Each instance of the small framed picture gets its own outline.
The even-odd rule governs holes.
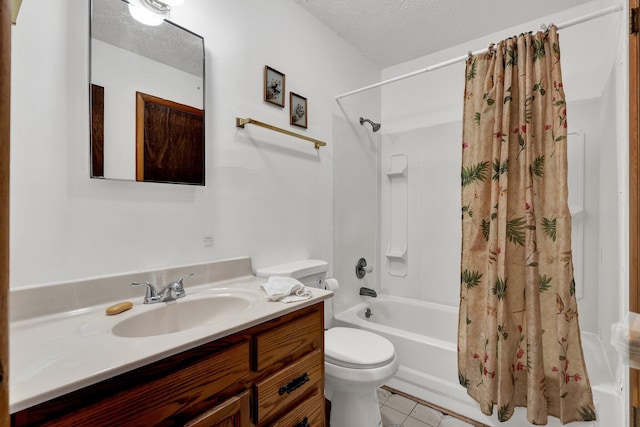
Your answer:
[[[264,72],[264,101],[283,107],[285,102],[285,74],[282,73],[270,67],[265,65]]]
[[[308,115],[307,98],[292,92],[290,92],[290,124],[301,127],[307,129],[307,119]]]

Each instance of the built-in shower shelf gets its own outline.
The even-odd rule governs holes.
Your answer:
[[[389,275],[403,277],[407,275],[408,222],[408,156],[404,153],[398,153],[390,156],[388,169],[386,175],[389,179],[389,239],[386,254]]]
[[[395,154],[390,157],[389,168],[387,172],[386,171],[386,176],[390,178],[402,177],[406,175],[408,164],[407,156],[404,154]]]
[[[393,250],[389,249],[385,254],[385,256],[389,259],[400,260],[404,261],[406,257],[407,251],[407,247],[403,247],[405,248],[402,250]]]

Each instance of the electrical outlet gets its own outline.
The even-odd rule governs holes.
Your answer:
[[[203,244],[205,248],[213,247],[213,236],[204,236],[203,239]]]

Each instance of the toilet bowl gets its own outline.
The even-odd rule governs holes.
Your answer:
[[[382,423],[377,396],[377,389],[395,375],[399,367],[393,344],[385,338],[371,332],[353,328],[333,327],[333,313],[331,300],[325,300],[325,346],[325,396],[331,403],[330,427],[381,427]],[[262,277],[282,276],[296,278],[309,287],[324,287],[328,263],[321,260],[305,260],[257,270],[255,275]]]
[[[325,331],[325,396],[332,402],[330,427],[377,427],[382,425],[377,393],[377,389],[391,378],[397,371],[399,366],[393,345],[389,340],[374,333],[358,329],[341,327],[335,327]]]

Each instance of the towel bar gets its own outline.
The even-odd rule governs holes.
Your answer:
[[[325,146],[327,144],[325,142],[290,131],[273,126],[250,118],[240,118],[236,117],[236,127],[244,128],[245,124],[253,124],[267,129],[285,134],[309,141],[313,143],[315,149],[319,149],[321,146]]]

